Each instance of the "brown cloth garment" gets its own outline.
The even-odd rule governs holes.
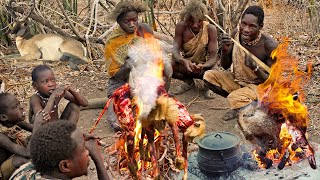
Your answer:
[[[9,137],[11,141],[15,143],[26,147],[28,142],[28,140],[31,134],[32,133],[20,128],[19,126],[15,125],[12,127],[6,127],[1,124],[0,125],[0,133],[1,133]],[[0,168],[0,179],[3,180],[3,179],[6,180],[10,177],[11,173],[15,170],[15,168],[12,163],[12,153],[8,154],[8,153],[6,150],[2,149],[0,149],[0,157],[1,161]],[[9,159],[8,157],[9,155]]]
[[[203,63],[207,60],[206,55],[207,57],[207,49],[206,47],[208,43],[209,38],[208,37],[208,22],[204,21],[203,26],[199,33],[192,38],[192,39],[187,42],[183,44],[183,54],[184,58],[196,63]]]
[[[232,70],[235,78],[235,80],[233,80],[242,86],[246,86],[249,84],[257,84],[262,83],[261,80],[259,80],[257,75],[245,64],[246,53],[240,48],[236,45],[233,46],[232,56],[232,60],[233,66]],[[239,34],[238,32],[235,36],[235,40],[239,42]]]
[[[234,45],[232,53],[232,61],[233,63],[231,68],[232,72],[223,72],[215,70],[210,70],[206,71],[204,75],[204,79],[212,84],[222,88],[224,90],[230,94],[227,97],[228,102],[231,109],[237,109],[245,106],[258,99],[257,88],[257,84],[262,83],[258,78],[258,77],[250,68],[245,65],[245,60],[246,56],[245,52],[238,47],[239,46]],[[239,41],[239,35],[238,32],[235,36],[235,40]]]

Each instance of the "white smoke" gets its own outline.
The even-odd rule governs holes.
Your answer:
[[[129,48],[128,55],[130,59],[133,63],[129,78],[129,84],[131,88],[132,93],[137,98],[139,102],[139,106],[141,114],[140,113],[139,119],[146,119],[150,112],[156,105],[156,101],[158,96],[157,92],[157,88],[164,83],[162,76],[157,75],[157,71],[159,67],[159,59],[163,60],[162,59],[162,55],[161,51],[155,51],[155,50],[160,50],[160,47],[152,47],[155,46],[160,46],[160,44],[153,41],[157,39],[153,39],[150,44],[150,40],[142,39],[136,42]]]

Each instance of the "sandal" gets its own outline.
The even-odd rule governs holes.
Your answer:
[[[174,95],[179,95],[184,93],[194,88],[195,86],[195,84],[193,83],[190,84],[184,83],[182,84],[178,86],[177,85],[176,91],[172,92]]]
[[[215,93],[211,90],[209,89],[205,92],[204,97],[207,99],[214,99],[216,97],[216,93]]]

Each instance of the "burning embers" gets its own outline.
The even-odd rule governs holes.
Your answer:
[[[307,108],[303,103],[305,97],[303,91],[304,86],[310,78],[311,74],[311,64],[308,64],[307,72],[305,72],[298,70],[298,60],[289,56],[287,52],[288,42],[286,39],[272,54],[272,56],[277,58],[276,63],[272,66],[269,78],[262,84],[258,86],[259,102],[259,106],[270,116],[275,120],[280,133],[277,137],[278,144],[276,148],[269,150],[261,149],[253,153],[258,161],[260,167],[269,168],[276,163],[279,169],[283,169],[285,165],[290,165],[303,159],[308,158],[309,163],[312,168],[316,170],[316,163],[313,150],[307,141],[306,132],[307,126],[309,121],[309,117]]]
[[[163,69],[163,62],[160,45],[152,36],[146,33],[145,38],[136,40],[129,49],[128,55],[132,65],[129,81],[114,92],[110,99],[114,100],[114,110],[118,118],[120,124],[123,130],[115,147],[119,156],[117,165],[119,169],[129,169],[131,176],[135,179],[157,178],[160,177],[160,167],[171,166],[166,169],[184,169],[185,173],[184,179],[187,179],[187,153],[188,141],[203,134],[205,129],[204,120],[201,115],[190,115],[184,105],[174,98],[169,96],[164,88],[164,84],[162,75]],[[172,132],[175,149],[173,154],[172,150],[169,137],[166,126],[169,125]],[[169,151],[174,155],[175,160],[165,158]],[[182,141],[182,153],[181,150],[181,144],[179,136],[179,130],[183,132]],[[163,158],[167,159],[168,164],[163,163]],[[174,164],[170,160],[175,162]]]

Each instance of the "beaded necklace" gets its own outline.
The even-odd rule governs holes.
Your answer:
[[[49,99],[50,98],[46,98],[42,96],[39,92],[36,92],[36,95],[38,95],[44,104],[46,106]],[[50,112],[53,113],[54,113],[56,108],[57,108],[57,106],[54,102],[54,106],[52,111]]]
[[[244,44],[249,46],[253,46],[257,44],[261,38],[261,32],[259,32],[258,36],[255,40],[246,42],[247,41],[243,41]]]

